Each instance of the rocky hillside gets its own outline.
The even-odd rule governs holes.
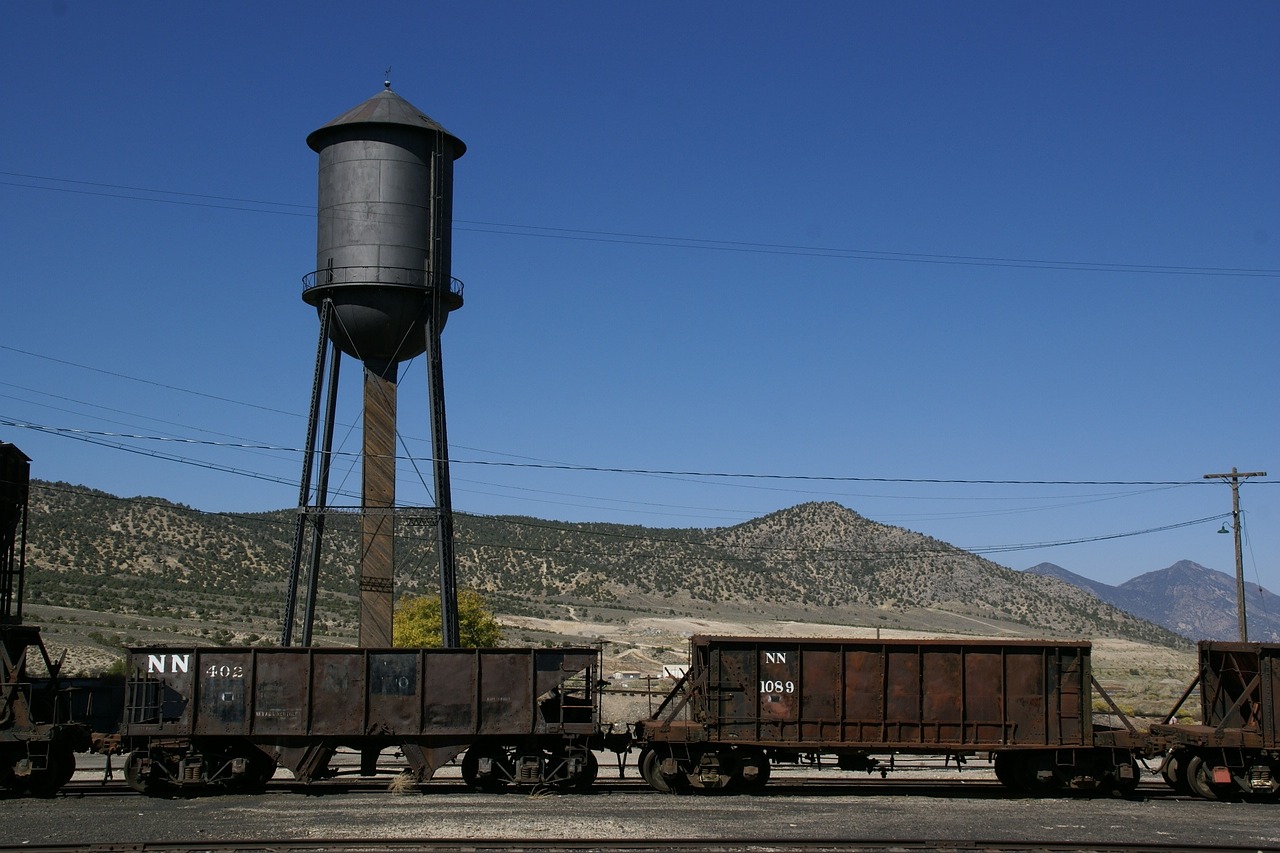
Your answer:
[[[1088,579],[1050,563],[1043,563],[1025,570],[1029,573],[1056,578],[1089,591],[1101,600],[1142,618],[1163,626],[1189,639],[1235,640],[1239,638],[1236,583],[1233,576],[1184,560],[1163,569],[1143,574],[1115,587]],[[1250,640],[1280,642],[1280,598],[1255,584],[1245,582],[1245,590]]]
[[[835,503],[810,503],[727,528],[674,530],[603,524],[571,524],[527,518],[458,516],[455,521],[459,582],[483,591],[500,614],[515,616],[627,612],[715,614],[730,610],[775,618],[903,628],[1084,637],[1118,637],[1176,645],[1183,642],[1172,633],[1112,607],[1087,592],[1054,579],[1010,570],[920,534],[875,523]],[[294,528],[294,513],[209,514],[153,498],[123,499],[73,485],[33,482],[28,554],[29,602],[149,617],[178,617],[216,625],[236,622],[260,626],[264,640],[277,630]],[[358,536],[354,516],[331,515],[325,545],[316,635],[350,636],[354,628]],[[434,593],[436,572],[430,519],[421,513],[400,522],[397,550],[397,590]]]

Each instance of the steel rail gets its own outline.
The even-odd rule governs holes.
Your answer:
[[[632,851],[662,851],[668,853],[872,853],[935,851],[939,853],[1029,853],[1208,853],[1257,853],[1280,851],[1280,847],[1262,847],[1255,845],[1208,845],[1150,842],[1076,842],[1008,840],[890,839],[694,838],[676,839],[544,839],[540,838],[440,839],[367,838],[363,839],[182,841],[65,844],[0,845],[0,853],[23,851],[79,853],[192,853],[196,851],[248,853],[435,853],[628,853]]]
[[[1004,799],[1018,799],[1030,796],[1010,790],[992,778],[909,779],[905,778],[846,778],[832,774],[773,778],[764,789],[753,793],[752,797],[816,796],[820,795],[895,796],[905,792],[959,797],[978,795]],[[390,792],[391,777],[336,779],[305,783],[290,779],[274,779],[263,792],[254,794],[232,791],[205,792],[206,798],[297,794],[363,794],[385,792],[403,797],[403,792]],[[65,784],[58,796],[74,797],[123,796],[146,798],[119,780],[109,781],[77,779]],[[597,792],[636,793],[657,796],[672,796],[655,791],[641,779],[631,776],[624,778],[602,778],[593,783],[591,790]],[[1155,778],[1141,781],[1135,796],[1141,799],[1197,799],[1176,791]],[[474,792],[461,780],[444,778],[417,786],[413,791],[424,796],[440,793]],[[1032,798],[1045,800],[1083,798],[1105,799],[1107,795],[1095,792],[1063,790]],[[528,788],[514,788],[509,791],[489,794],[485,796],[515,796],[528,792]],[[691,790],[679,792],[678,796],[711,798],[716,795]]]

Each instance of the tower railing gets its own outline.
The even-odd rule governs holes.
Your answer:
[[[413,268],[368,265],[323,268],[303,275],[303,292],[322,286],[353,284],[357,285],[384,284],[429,289],[435,286],[433,280],[434,274],[420,268]],[[449,294],[462,298],[465,284],[456,277],[451,277],[449,283]]]

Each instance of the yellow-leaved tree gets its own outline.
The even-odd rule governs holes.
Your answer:
[[[395,606],[393,617],[393,645],[399,647],[415,647],[436,648],[442,645],[442,623],[439,596],[403,596]],[[496,647],[501,643],[501,627],[481,595],[476,590],[458,589],[459,643],[461,647],[474,648]]]

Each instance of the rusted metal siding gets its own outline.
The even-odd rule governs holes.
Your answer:
[[[1277,706],[1280,696],[1280,644],[1264,644],[1261,651],[1262,661],[1261,671],[1262,675],[1262,727],[1265,746],[1270,749],[1280,749],[1280,711]]]
[[[982,748],[1087,746],[1092,741],[1089,644],[985,641],[921,641],[729,638],[697,636],[691,640],[690,719],[707,727],[707,739],[803,748],[829,746],[896,748]]]
[[[1203,724],[1223,731],[1235,729],[1250,736],[1245,739],[1252,743],[1254,737],[1260,738],[1260,747],[1267,749],[1280,748],[1280,721],[1277,717],[1276,701],[1280,694],[1280,644],[1203,641],[1199,645],[1201,672],[1200,692]]]
[[[519,736],[551,732],[592,733],[595,724],[594,691],[599,672],[599,652],[591,648],[355,650],[302,648],[237,649],[187,647],[131,651],[125,729],[125,736],[242,737],[266,742],[296,737],[429,739],[433,737]],[[562,697],[567,680],[586,671],[571,700]]]

